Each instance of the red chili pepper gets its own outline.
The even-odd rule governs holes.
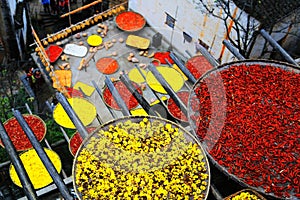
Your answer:
[[[187,61],[185,65],[187,68],[196,79],[198,79],[205,73],[211,69],[213,69],[213,67],[204,56],[194,56]]]
[[[300,77],[299,70],[290,70],[289,67],[282,68],[279,66],[252,64],[235,64],[225,68],[221,68],[211,72],[200,80],[195,86],[190,98],[190,109],[193,111],[190,117],[193,121],[193,125],[197,134],[210,150],[209,152],[216,162],[228,171],[238,177],[244,182],[253,187],[259,187],[264,188],[264,193],[273,193],[277,197],[282,198],[289,197],[299,197],[300,189],[300,161],[300,137],[299,133],[300,125]],[[220,108],[226,105],[226,116],[225,121],[221,118],[225,114],[215,108]],[[225,96],[226,101],[222,102],[218,100],[221,95]],[[218,76],[222,78],[222,84],[219,84],[220,80]]]
[[[76,131],[72,137],[71,137],[69,141],[69,145],[70,151],[73,156],[75,156],[75,155],[79,148],[82,143],[83,140],[78,131]],[[87,129],[88,133],[91,133],[97,128],[93,127],[88,127]]]
[[[26,150],[32,148],[32,145],[27,136],[20,125],[19,124],[16,118],[13,117],[8,120],[4,123],[4,127],[7,132],[7,133],[15,147],[17,151],[21,151]],[[42,141],[46,133],[46,126],[42,119],[37,116],[33,115],[23,115],[24,119],[35,135],[38,141]],[[3,147],[3,144],[1,140],[0,143]]]
[[[188,118],[187,117],[181,110],[177,105],[172,98],[169,98],[167,104],[168,109],[171,115],[176,118],[182,121],[187,122],[188,122]],[[177,95],[183,103],[187,106],[188,102],[189,92],[187,91],[181,91],[177,92]]]
[[[125,11],[127,12],[123,12],[118,15],[117,15],[115,20],[118,27],[123,30],[126,31],[135,31],[140,29],[144,26],[146,22],[143,16],[137,13],[130,11]]]
[[[113,84],[119,93],[121,97],[125,103],[128,109],[130,110],[136,107],[139,103],[127,88],[122,81],[115,81]],[[114,99],[110,91],[106,86],[105,89],[103,91],[103,98],[106,104],[107,104],[111,107],[117,110],[121,110],[120,109],[117,103]],[[137,83],[132,82],[133,85],[140,94],[142,94],[142,91],[140,87],[139,87]]]

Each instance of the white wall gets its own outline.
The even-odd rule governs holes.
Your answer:
[[[221,63],[232,61],[234,58],[232,54],[222,45],[222,41],[226,38],[225,30],[225,26],[223,21],[215,17],[211,16],[205,12],[201,12],[202,9],[196,8],[195,0],[129,0],[129,9],[142,14],[146,19],[148,24],[164,35],[164,38],[170,41],[172,33],[172,28],[171,28],[165,24],[166,12],[175,18],[176,20],[173,37],[172,44],[175,48],[181,50],[183,55],[185,50],[187,50],[193,54],[195,54],[194,42],[197,42],[199,38],[208,45],[210,53],[217,59],[221,58]],[[190,43],[184,42],[183,35],[183,31],[189,33],[193,38],[193,42]],[[224,13],[220,10],[216,10],[221,17]],[[237,9],[237,15],[241,12],[233,5],[232,10]],[[231,36],[235,37],[236,34],[232,30]],[[211,0],[212,4],[215,1]]]

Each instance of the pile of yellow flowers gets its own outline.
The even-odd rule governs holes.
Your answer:
[[[195,199],[204,199],[208,191],[209,181],[209,172],[207,160],[198,144],[188,141],[183,131],[169,123],[165,123],[158,120],[150,120],[146,118],[139,122],[133,122],[130,120],[111,125],[106,130],[102,129],[89,138],[89,142],[84,144],[75,161],[74,174],[76,189],[82,199],[188,199],[192,197]]]
[[[238,194],[231,198],[229,199],[232,200],[262,200],[254,194],[249,192],[242,192]]]
[[[34,189],[38,189],[46,186],[53,182],[53,180],[42,162],[37,153],[34,149],[29,149],[31,150],[26,151],[20,155],[20,158],[28,175],[31,182],[32,182]],[[62,167],[60,157],[53,151],[49,149],[44,148],[45,151],[57,171],[60,172]],[[9,170],[10,176],[12,180],[17,186],[22,187],[21,182],[13,165],[11,165]]]

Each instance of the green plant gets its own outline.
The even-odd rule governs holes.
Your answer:
[[[5,148],[0,147],[0,163],[2,163],[6,161],[10,160],[9,156]]]
[[[49,143],[52,144],[60,140],[64,139],[63,133],[61,131],[59,127],[56,123],[52,118],[47,118],[49,119],[44,120],[46,124],[47,128],[47,131],[46,138]],[[74,130],[70,129],[64,129],[69,137],[71,137],[75,132]]]

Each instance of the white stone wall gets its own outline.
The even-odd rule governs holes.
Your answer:
[[[205,9],[197,7],[196,0],[129,0],[129,9],[142,14],[146,19],[148,24],[162,34],[166,40],[171,41],[172,38],[172,46],[181,51],[182,55],[186,49],[193,54],[196,54],[194,43],[200,39],[209,46],[209,52],[217,59],[221,58],[221,62],[223,63],[231,61],[235,59],[233,55],[222,45],[222,41],[226,38],[225,26],[223,20],[219,19],[208,14],[204,11]],[[166,12],[176,19],[175,28],[172,36],[172,28],[171,28],[165,24],[166,16]],[[193,37],[192,43],[184,42],[183,35],[183,30]],[[232,13],[236,9],[237,17],[242,12],[232,3]],[[224,11],[215,9],[215,12],[220,16],[224,16]],[[234,29],[232,27],[231,35],[234,39],[236,36]],[[209,0],[212,6],[214,2],[213,0]]]

